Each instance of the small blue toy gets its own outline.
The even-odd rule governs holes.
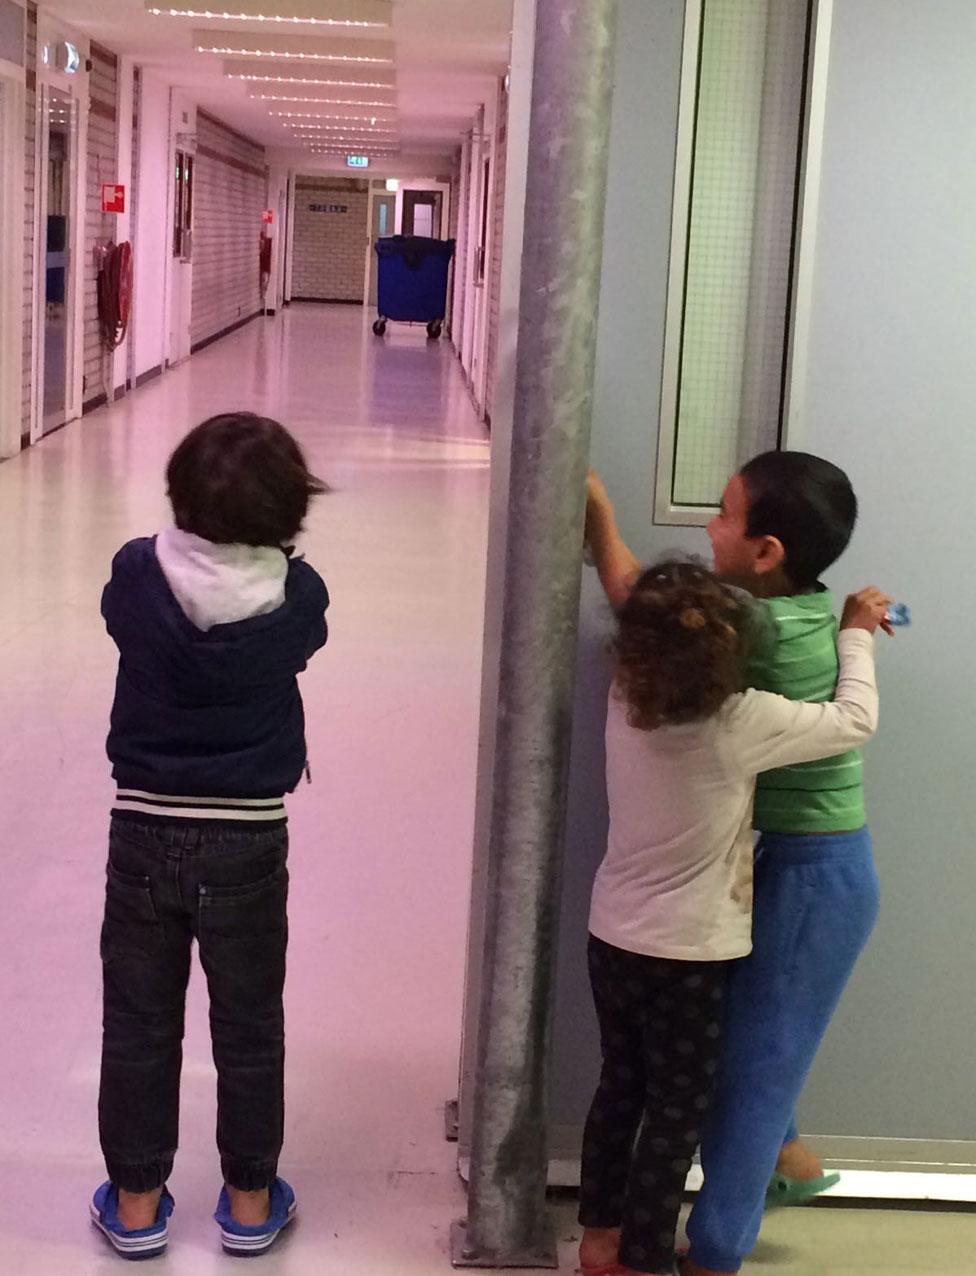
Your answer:
[[[890,625],[894,627],[905,627],[911,625],[911,614],[909,606],[904,603],[894,603],[888,608],[887,615],[887,620]]]

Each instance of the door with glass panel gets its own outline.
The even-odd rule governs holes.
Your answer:
[[[369,305],[375,308],[377,304],[377,275],[378,265],[375,249],[377,240],[393,236],[395,232],[396,195],[377,193],[373,197],[370,243]]]
[[[72,250],[77,212],[75,189],[78,171],[78,127],[76,103],[70,93],[46,84],[40,95],[41,160],[39,184],[41,208],[39,244],[39,343],[40,435],[46,434],[64,424],[74,414],[75,344],[76,307],[73,303],[76,270],[80,267]]]

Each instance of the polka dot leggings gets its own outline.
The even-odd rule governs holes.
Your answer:
[[[585,1127],[582,1158],[579,1222],[585,1227],[622,1228],[619,1263],[643,1272],[673,1273],[675,1234],[684,1185],[712,1096],[717,1069],[728,962],[686,962],[656,958],[621,950],[591,936],[588,950],[590,979],[600,1028],[602,1057],[601,1077]]]

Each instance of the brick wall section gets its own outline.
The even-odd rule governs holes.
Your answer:
[[[37,6],[30,4],[27,11],[26,38],[26,60],[25,166],[24,171],[25,195],[24,226],[24,302],[23,349],[22,434],[29,434],[31,419],[33,370],[33,338],[32,334],[34,295],[33,288],[35,239],[34,228],[36,185],[36,120]]]
[[[193,250],[193,280],[190,342],[194,347],[255,314],[261,309],[259,250],[262,211],[267,207],[268,189],[265,149],[199,109],[197,113],[197,151],[194,169]]]
[[[504,211],[506,190],[506,172],[509,96],[504,92],[500,98],[493,162],[494,181],[493,204],[490,214],[492,221],[487,285],[489,289],[488,304],[488,344],[486,368],[486,390],[485,417],[490,422],[494,403],[499,333]]]
[[[369,182],[352,179],[299,177],[296,182],[292,291],[293,298],[362,303],[369,230],[367,223]]]
[[[97,277],[96,246],[116,242],[117,217],[101,213],[101,185],[117,181],[117,138],[118,60],[116,55],[92,41],[91,47],[92,70],[89,76],[89,108],[87,150],[84,276],[84,303],[83,404],[86,408],[96,406],[112,393],[113,388],[104,379],[111,376],[111,366],[102,343],[97,304]]]

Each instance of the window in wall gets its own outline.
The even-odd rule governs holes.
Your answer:
[[[418,204],[414,211],[414,220],[413,233],[418,236],[429,238],[433,237],[433,217],[434,209],[432,204],[422,205]]]
[[[656,516],[662,522],[700,522],[719,501],[727,476],[748,456],[779,445],[783,427],[802,150],[806,127],[807,80],[815,0],[689,0],[683,75],[664,374]]]
[[[187,152],[177,150],[175,158],[175,187],[173,211],[173,256],[185,261],[190,261],[192,249],[193,189],[194,157]]]

